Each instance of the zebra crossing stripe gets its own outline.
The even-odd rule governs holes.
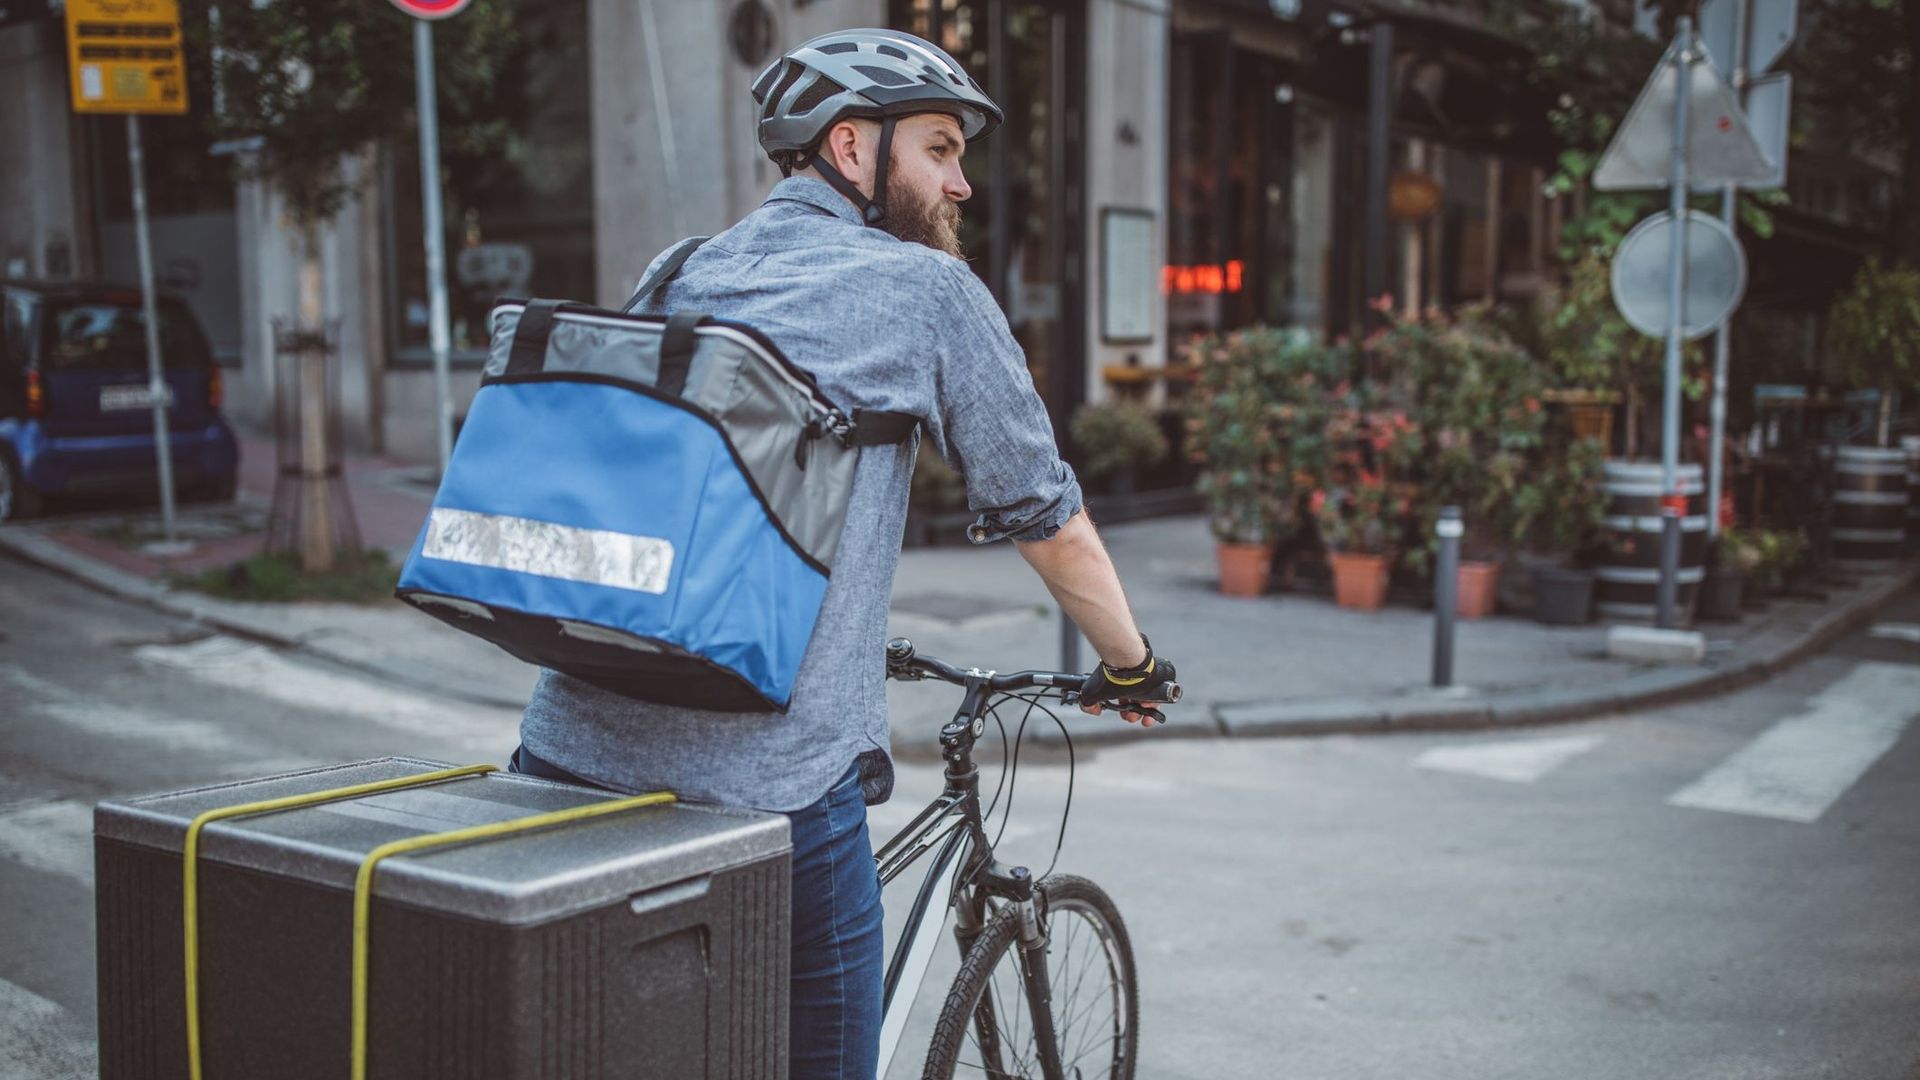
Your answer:
[[[1905,641],[1920,644],[1920,624],[1904,623],[1881,623],[1873,626],[1869,632],[1871,636],[1884,639]]]
[[[0,1080],[95,1080],[99,1075],[97,1049],[80,1022],[63,1007],[9,981],[0,978]]]
[[[92,806],[79,800],[20,804],[0,809],[0,857],[34,870],[71,879],[89,888],[93,885],[92,834]]]
[[[1861,664],[1809,701],[1809,709],[1779,722],[1716,767],[1668,798],[1672,805],[1810,823],[1817,819],[1900,739],[1911,720],[1920,713],[1920,666],[1870,662]]]
[[[1533,783],[1569,761],[1601,744],[1605,737],[1598,734],[1580,735],[1440,746],[1425,751],[1414,762],[1417,767],[1518,783]]]

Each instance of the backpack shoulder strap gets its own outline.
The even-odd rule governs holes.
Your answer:
[[[711,237],[697,236],[685,240],[669,251],[656,270],[641,283],[631,298],[621,309],[622,313],[631,312],[658,288],[672,278],[700,245]]]
[[[921,418],[910,413],[881,411],[855,410],[852,443],[857,446],[874,446],[899,444],[908,441],[921,422]]]

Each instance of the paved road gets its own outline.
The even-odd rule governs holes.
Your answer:
[[[1910,597],[1866,631],[1777,679],[1730,698],[1561,728],[1465,735],[1272,741],[1139,740],[1080,758],[1064,867],[1098,879],[1116,896],[1135,937],[1144,989],[1142,1078],[1352,1078],[1662,1080],[1920,1080],[1920,724],[1920,597]],[[0,1080],[91,1076],[94,985],[89,807],[100,798],[388,753],[497,762],[514,742],[511,711],[450,706],[132,608],[16,563],[0,561],[0,941]],[[1069,771],[1059,756],[1028,754],[1007,839],[1014,856],[1046,866]],[[939,782],[930,764],[904,764],[896,801],[875,811],[876,832],[902,823]],[[917,1061],[904,1052],[891,1076],[916,1076]]]

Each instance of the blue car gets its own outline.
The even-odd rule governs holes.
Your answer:
[[[138,289],[90,284],[51,284],[6,280],[0,284],[0,521],[34,515],[50,497],[104,492],[151,496],[157,491],[157,461],[148,373],[142,299]],[[178,298],[163,296],[158,301],[161,353],[171,404],[168,415],[176,491],[188,498],[231,499],[238,479],[238,445],[220,413],[222,382],[204,333],[188,307]]]

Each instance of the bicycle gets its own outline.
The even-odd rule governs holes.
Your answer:
[[[1041,701],[1055,695],[1065,705],[1076,705],[1085,674],[1039,671],[1002,674],[917,656],[910,641],[897,637],[886,645],[888,678],[911,681],[935,678],[964,687],[963,702],[940,732],[945,782],[943,792],[875,854],[882,885],[889,884],[929,851],[936,851],[886,970],[879,1074],[884,1077],[905,1032],[907,1016],[932,961],[939,929],[950,912],[963,962],[944,1001],[923,1075],[928,1080],[948,1080],[964,1067],[967,1075],[1028,1080],[1130,1080],[1134,1073],[1138,1014],[1133,953],[1124,924],[1109,896],[1090,880],[1049,871],[1037,881],[1027,867],[1002,865],[985,827],[1004,789],[1011,804],[1020,738],[1017,734],[993,797],[983,814],[973,749],[991,715],[1006,733],[996,709],[1008,700],[1027,702],[1020,732],[1036,707],[1061,723]],[[1171,682],[1157,701],[1178,702],[1181,688]],[[1059,842],[1071,807],[1071,770]],[[1136,710],[1164,723],[1160,712],[1143,703]],[[1088,970],[1075,969],[1076,953]]]

